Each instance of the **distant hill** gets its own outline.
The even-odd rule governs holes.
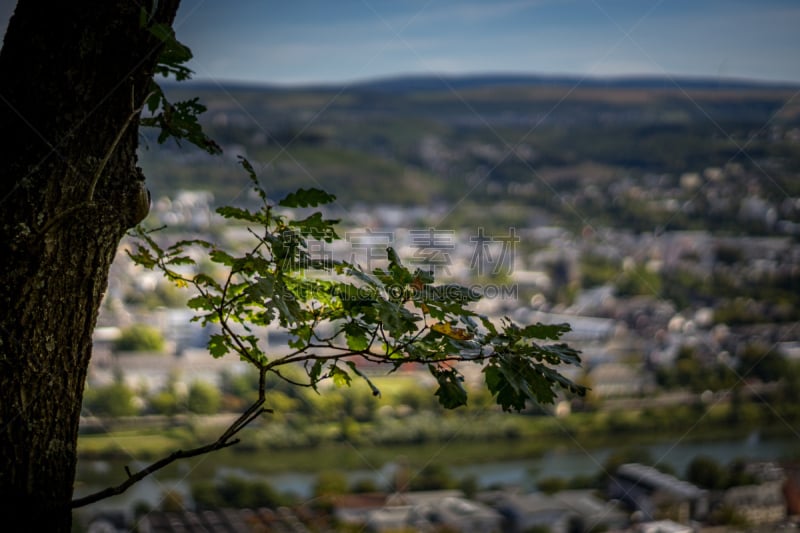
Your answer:
[[[629,189],[642,198],[657,189],[660,197],[679,198],[699,214],[712,204],[728,206],[714,213],[720,227],[730,228],[738,218],[740,199],[754,193],[787,209],[786,198],[800,197],[796,169],[800,167],[800,103],[796,86],[727,79],[650,77],[594,78],[486,74],[471,76],[408,76],[360,82],[345,86],[304,86],[292,87],[198,83],[174,85],[168,89],[175,100],[198,97],[209,110],[201,119],[210,135],[225,148],[225,158],[212,158],[170,145],[157,150],[156,132],[144,132],[147,147],[140,159],[155,198],[182,189],[212,190],[220,204],[243,199],[249,187],[246,177],[232,168],[231,161],[241,154],[257,165],[275,198],[301,187],[323,187],[337,196],[341,205],[453,205],[469,216],[484,214],[486,207],[515,205],[501,210],[509,223],[524,223],[539,213],[574,221],[573,204],[598,219],[618,222],[624,216],[627,227],[652,227],[653,210],[637,200],[621,210],[619,203]],[[702,217],[667,212],[661,222],[684,229],[697,227]],[[717,181],[706,180],[702,192],[712,191],[720,197],[695,197],[691,185],[707,172]]]
[[[574,86],[578,85],[588,87],[638,89],[672,89],[678,87],[697,89],[743,89],[772,88],[800,88],[798,85],[770,83],[748,80],[720,78],[668,77],[652,76],[620,77],[593,77],[499,74],[485,74],[483,75],[451,76],[426,75],[422,76],[402,76],[357,83],[349,88],[364,90],[374,90],[394,92],[447,90],[451,88],[462,89],[504,87]]]
[[[517,87],[567,87],[579,86],[587,88],[626,89],[670,89],[719,90],[800,89],[800,84],[784,83],[732,78],[672,76],[640,76],[608,77],[504,74],[442,75],[405,75],[341,84],[275,85],[260,85],[231,83],[223,83],[222,87],[227,90],[237,91],[242,90],[286,91],[293,90],[323,92],[377,92],[390,93],[433,92],[437,91]],[[219,85],[201,81],[188,84],[200,89],[219,90]]]

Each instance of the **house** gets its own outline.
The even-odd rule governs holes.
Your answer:
[[[637,533],[692,533],[695,531],[692,527],[669,520],[659,520],[638,524],[634,530]]]
[[[725,491],[721,503],[727,507],[733,508],[750,523],[762,525],[780,523],[787,517],[787,507],[784,495],[784,480],[774,480],[755,485],[749,485],[733,487]]]
[[[494,491],[481,493],[479,499],[499,511],[504,517],[504,532],[523,532],[539,528],[555,533],[566,533],[574,531],[586,531],[598,529],[622,529],[629,524],[628,514],[615,506],[598,498],[589,490],[569,490],[550,495],[538,492],[524,494],[508,491]]]
[[[443,499],[416,506],[413,511],[415,515],[424,517],[439,530],[443,528],[464,533],[487,533],[503,531],[502,524],[503,517],[499,512],[484,504],[463,498],[448,497]]]
[[[186,349],[179,355],[168,355],[137,352],[110,358],[104,365],[100,362],[90,365],[89,374],[89,381],[92,386],[102,386],[112,383],[118,374],[122,374],[127,385],[135,389],[143,389],[151,391],[164,389],[172,378],[179,377],[181,381],[188,384],[194,381],[203,381],[218,385],[223,372],[241,373],[247,370],[247,363],[233,357],[214,358],[204,349]]]
[[[566,533],[578,527],[579,516],[544,493],[519,494],[505,491],[488,493],[481,496],[481,500],[489,504],[500,512],[504,518],[504,526],[503,531],[511,533],[520,533],[538,528],[545,529],[553,533]]]
[[[466,499],[460,490],[442,490],[440,491],[423,491],[395,493],[388,496],[379,493],[342,495],[333,497],[334,513],[338,523],[360,528],[366,531],[376,533],[411,530],[418,531],[438,531],[444,529],[470,533],[497,532],[502,531],[503,515],[484,504]]]
[[[608,486],[608,498],[616,499],[630,506],[634,511],[638,511],[646,521],[669,517],[681,523],[686,523],[690,520],[702,520],[708,513],[708,492],[694,485],[659,471],[654,468],[636,463],[628,463],[620,466],[613,475]]]
[[[396,506],[394,507],[386,507],[379,509],[370,511],[367,515],[364,525],[364,531],[371,533],[386,533],[398,531],[402,531],[412,528],[417,531],[433,531],[432,525],[414,514],[412,506]]]
[[[405,516],[404,527],[411,527],[418,531],[447,529],[466,533],[503,532],[503,516],[496,510],[483,503],[466,499],[460,491],[445,491],[419,491],[393,494],[387,500],[387,506],[369,514],[367,524],[369,531],[387,531],[396,530],[395,524]]]
[[[629,524],[629,514],[617,506],[598,497],[593,490],[564,490],[551,496],[554,500],[580,517],[581,529],[585,531],[622,529]]]
[[[276,510],[263,508],[259,509],[221,509],[217,510],[170,512],[153,511],[143,516],[137,524],[138,531],[142,533],[197,532],[224,531],[249,532],[268,531],[283,531],[295,533],[310,533],[308,527],[302,523],[293,511],[287,508],[280,508]]]
[[[387,496],[383,493],[365,493],[363,494],[344,494],[331,496],[331,502],[333,505],[334,513],[337,523],[351,525],[355,527],[361,526],[367,524],[369,516],[375,511],[380,510],[386,507]]]

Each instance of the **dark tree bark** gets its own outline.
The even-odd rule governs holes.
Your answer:
[[[0,56],[0,124],[5,140],[0,143],[0,336],[0,512],[4,531],[69,531],[71,519],[70,506],[75,471],[77,433],[84,383],[91,352],[91,336],[107,281],[108,270],[121,237],[147,213],[148,199],[141,170],[135,165],[140,107],[146,97],[161,43],[140,25],[140,10],[156,8],[149,21],[171,25],[180,0],[143,1],[115,0],[40,2],[21,0],[10,22]]]

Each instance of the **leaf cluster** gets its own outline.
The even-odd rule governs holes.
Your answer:
[[[218,144],[205,134],[199,121],[199,117],[207,108],[200,103],[198,98],[175,102],[169,100],[161,87],[155,80],[151,80],[148,95],[144,104],[150,114],[141,118],[141,125],[160,129],[157,143],[162,144],[171,137],[179,144],[181,140],[185,140],[211,154],[218,154],[223,152]],[[140,27],[160,42],[161,48],[154,74],[167,78],[171,76],[177,81],[184,81],[191,78],[193,71],[186,66],[193,56],[189,48],[177,40],[174,30],[168,24],[150,22],[146,9],[142,8],[140,12]]]
[[[481,296],[474,291],[455,284],[436,284],[431,273],[407,268],[393,248],[387,249],[388,265],[368,272],[355,265],[312,252],[338,239],[335,220],[326,219],[321,212],[291,217],[335,200],[333,196],[318,189],[300,189],[275,203],[270,201],[248,160],[239,160],[262,202],[258,210],[223,206],[216,211],[227,219],[248,225],[254,244],[242,254],[199,239],[161,246],[150,232],[138,228],[138,246],[130,255],[138,264],[159,270],[178,287],[190,287],[196,292],[187,304],[198,313],[193,320],[218,326],[207,345],[214,358],[233,353],[257,368],[263,377],[270,372],[294,384],[315,389],[326,378],[338,386],[349,386],[354,378],[365,380],[376,397],[381,393],[363,370],[370,365],[392,372],[408,364],[426,368],[439,384],[435,394],[442,405],[451,409],[468,403],[462,365],[481,364],[486,386],[504,410],[523,410],[528,402],[553,403],[559,388],[582,394],[586,390],[556,371],[560,365],[580,365],[579,353],[565,344],[555,342],[571,328],[565,324],[520,326],[505,318],[499,325],[470,309]],[[277,350],[266,342],[269,330],[289,333],[288,346]],[[196,259],[198,250],[208,258],[215,268],[204,272]],[[281,370],[289,365],[303,368],[302,379]]]

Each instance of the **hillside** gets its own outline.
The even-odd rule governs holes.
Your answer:
[[[227,160],[244,154],[259,167],[276,197],[301,186],[323,187],[339,196],[340,204],[460,205],[463,217],[476,206],[504,204],[539,209],[566,224],[577,223],[563,207],[565,198],[581,207],[583,213],[614,224],[620,205],[619,190],[609,196],[611,188],[657,187],[680,201],[681,176],[725,169],[725,184],[700,179],[704,191],[711,189],[728,197],[745,196],[755,187],[767,201],[800,196],[800,104],[794,87],[723,80],[638,78],[624,79],[586,79],[509,76],[477,76],[460,78],[412,77],[366,82],[344,87],[266,87],[191,85],[169,88],[173,98],[198,97],[209,109],[204,119],[210,134],[224,146]],[[245,201],[246,178],[224,160],[208,158],[189,149],[157,148],[151,138],[142,158],[155,197],[183,188],[210,189],[220,203]],[[594,186],[601,196],[591,201],[583,196]],[[693,226],[677,216],[672,222],[677,228]],[[652,228],[651,220],[644,220],[643,227]]]

